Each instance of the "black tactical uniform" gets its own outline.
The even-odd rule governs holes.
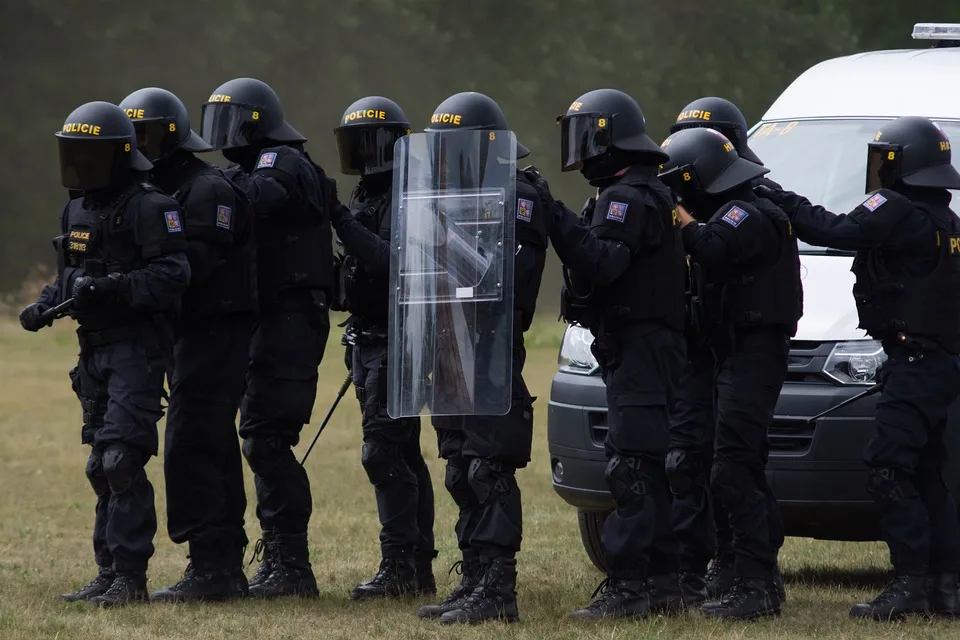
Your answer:
[[[688,327],[687,364],[683,374],[671,420],[671,443],[667,461],[667,469],[674,495],[673,504],[674,529],[680,548],[681,584],[688,600],[692,601],[705,591],[708,598],[717,599],[729,590],[735,582],[734,558],[732,544],[733,536],[728,513],[720,503],[710,497],[709,479],[713,458],[713,439],[716,416],[714,410],[714,377],[716,364],[712,351],[698,328]],[[718,97],[704,97],[691,102],[679,114],[671,132],[695,128],[709,128],[720,132],[733,144],[739,156],[759,165],[764,165],[748,145],[748,129],[746,120],[737,105]],[[767,496],[771,544],[777,553],[784,543],[783,526],[774,496],[770,491]],[[786,598],[778,570],[775,584],[781,602]],[[760,175],[754,183],[779,188],[777,184]],[[704,273],[698,271],[699,283],[704,289],[713,288],[714,284],[703,282]],[[765,436],[763,446],[764,464],[768,456],[768,440]]]
[[[661,168],[661,178],[704,223],[696,222],[679,208],[684,245],[690,257],[694,275],[700,274],[711,286],[701,308],[693,308],[690,315],[698,321],[716,360],[716,422],[710,484],[713,495],[729,514],[732,530],[736,583],[721,600],[704,605],[703,611],[711,617],[741,619],[780,614],[780,601],[775,584],[776,550],[771,543],[770,522],[780,522],[767,513],[776,507],[765,479],[766,437],[786,374],[790,338],[795,335],[802,308],[798,249],[786,215],[770,202],[755,197],[750,186],[766,169],[739,156],[730,140],[712,129],[691,129],[672,134],[662,145],[672,159]],[[675,473],[673,485],[683,484]]]
[[[61,234],[54,242],[58,255],[58,282],[45,288],[37,302],[23,310],[20,319],[24,329],[35,331],[51,322],[40,315],[49,308],[73,298],[72,317],[77,320],[80,349],[79,365],[70,374],[83,408],[82,442],[93,447],[85,472],[97,496],[94,536],[95,558],[100,569],[97,578],[77,592],[60,596],[63,601],[87,600],[102,607],[146,600],[146,568],[154,551],[153,540],[157,528],[153,488],[143,468],[158,449],[157,421],[162,417],[161,400],[164,375],[173,342],[172,324],[191,277],[179,205],[144,181],[151,164],[137,149],[135,128],[117,105],[95,101],[75,109],[58,134],[62,185],[80,193],[67,204],[61,217]]]
[[[289,594],[314,595],[318,593],[309,558],[306,530],[313,507],[307,474],[292,453],[304,424],[309,421],[316,395],[319,368],[329,332],[328,304],[333,288],[332,234],[328,218],[329,198],[326,177],[303,150],[304,137],[284,121],[279,99],[271,88],[258,80],[240,77],[217,88],[203,108],[202,131],[204,139],[236,165],[227,174],[242,187],[251,203],[255,217],[259,313],[253,334],[246,390],[241,406],[240,436],[244,439],[242,451],[254,473],[257,496],[257,513],[263,533],[257,555],[263,554],[262,563],[250,581],[250,595],[263,598]]]
[[[658,180],[656,167],[668,158],[645,133],[645,122],[639,105],[625,93],[607,88],[587,93],[574,101],[561,121],[562,170],[579,170],[599,192],[596,202],[588,201],[583,222],[558,202],[553,208],[554,220],[550,238],[569,273],[563,316],[589,328],[595,336],[593,347],[606,385],[609,429],[605,444],[609,461],[605,476],[617,508],[605,522],[601,539],[609,569],[607,579],[595,590],[593,602],[572,615],[587,618],[639,616],[678,611],[683,605],[679,590],[677,550],[672,530],[669,490],[664,465],[668,444],[669,411],[684,360],[684,256],[673,217],[670,191]]]
[[[347,358],[362,413],[363,444],[361,461],[375,492],[381,528],[380,536],[382,560],[377,575],[352,590],[351,600],[419,594],[436,594],[436,587],[431,564],[436,555],[433,532],[434,502],[431,478],[420,448],[420,419],[415,417],[392,420],[387,413],[386,380],[390,258],[393,151],[396,140],[409,132],[409,122],[397,104],[387,98],[373,96],[358,100],[345,111],[341,124],[335,130],[343,174],[362,176],[348,208],[338,205],[330,211],[339,238],[347,251],[341,267],[340,306],[351,314],[347,331]]]
[[[884,620],[928,611],[949,616],[960,615],[960,595],[957,575],[960,570],[960,531],[954,499],[943,480],[944,433],[948,409],[960,392],[960,233],[960,223],[949,207],[951,196],[946,189],[960,189],[960,176],[951,164],[950,142],[942,130],[926,118],[904,117],[884,125],[868,147],[867,198],[849,214],[835,215],[793,193],[762,190],[789,214],[799,239],[812,244],[857,252],[852,271],[857,276],[853,291],[862,330],[881,342],[887,357],[880,378],[883,389],[875,411],[876,431],[863,456],[869,469],[869,488],[884,511],[881,527],[896,575],[894,580],[873,602],[855,605],[850,616]]]
[[[153,162],[153,183],[178,200],[182,208],[192,276],[183,304],[170,380],[170,399],[165,434],[164,462],[169,537],[177,544],[188,542],[190,561],[182,581],[153,593],[151,600],[176,601],[231,598],[246,595],[247,585],[242,570],[242,554],[247,541],[243,528],[246,503],[240,450],[235,421],[244,386],[256,299],[253,231],[245,197],[216,167],[193,156],[211,148],[191,130],[187,109],[174,94],[159,88],[145,88],[132,93],[119,105],[135,123],[141,152]]]
[[[519,618],[516,596],[516,554],[522,546],[522,500],[515,473],[529,463],[532,445],[533,401],[522,376],[526,353],[522,336],[532,322],[547,249],[547,211],[533,187],[522,174],[517,177],[514,274],[514,299],[511,408],[505,416],[434,417],[433,424],[437,432],[439,454],[446,462],[444,484],[460,511],[455,530],[462,555],[460,584],[440,603],[420,608],[419,616],[426,618],[439,618],[442,623],[475,623],[490,619],[516,623]],[[484,94],[466,91],[452,96],[436,107],[427,131],[470,130],[506,131],[508,127],[504,113],[496,102]],[[527,157],[529,150],[517,142],[517,158]],[[459,117],[444,118],[439,114],[454,114]]]

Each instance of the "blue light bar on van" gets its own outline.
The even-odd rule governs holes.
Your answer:
[[[913,29],[912,38],[916,40],[938,40],[943,41],[960,40],[960,24],[952,23],[916,23]]]

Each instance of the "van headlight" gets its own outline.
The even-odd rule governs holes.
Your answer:
[[[559,371],[566,373],[585,375],[591,375],[599,369],[599,365],[591,350],[591,346],[594,340],[593,334],[588,330],[577,325],[570,325],[565,331],[558,359]]]
[[[879,341],[871,340],[862,341],[840,342],[835,345],[825,363],[823,369],[823,373],[832,380],[844,385],[868,385],[875,384],[877,371],[887,358]]]

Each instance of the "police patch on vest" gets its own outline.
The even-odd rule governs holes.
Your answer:
[[[256,166],[256,169],[273,167],[277,157],[277,152],[265,152],[267,153],[262,153],[260,157]]]
[[[532,213],[534,204],[533,201],[525,199],[518,199],[517,211],[516,218],[528,222],[532,222]]]
[[[219,205],[217,209],[217,216],[216,225],[221,228],[230,230],[231,226],[232,210],[229,206]]]
[[[736,206],[732,206],[729,211],[725,213],[722,219],[733,227],[738,227],[749,215],[746,211]]]
[[[872,212],[887,202],[887,198],[880,193],[876,193],[862,203],[861,206]]]
[[[624,223],[625,216],[628,208],[628,203],[616,202],[611,202],[606,215],[606,219]]]
[[[182,228],[178,211],[169,211],[164,213],[168,232],[173,233],[181,232]]]

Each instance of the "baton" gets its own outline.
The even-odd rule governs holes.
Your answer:
[[[328,423],[333,413],[352,382],[352,376],[348,375],[341,386],[337,396],[321,424],[317,433],[308,449],[300,462],[302,467],[319,438],[322,432]]]
[[[828,409],[806,420],[807,424],[812,424],[817,420],[830,414],[861,399],[877,393],[882,390],[884,385],[880,383],[852,397],[847,399]]]
[[[71,297],[62,303],[43,312],[40,316],[41,320],[47,321],[54,320],[62,317],[74,306],[75,298]]]

